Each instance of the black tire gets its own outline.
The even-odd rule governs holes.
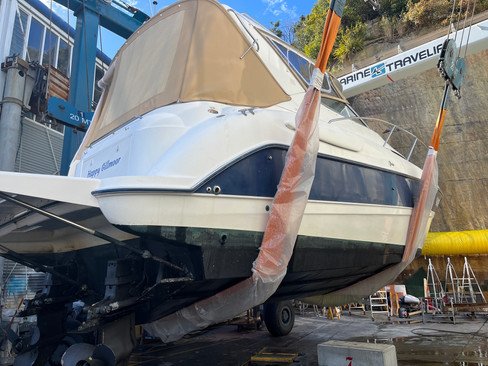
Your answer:
[[[294,325],[295,315],[295,311],[292,305],[291,301],[284,301],[282,302],[274,303],[270,303],[264,304],[264,321],[269,332],[271,334],[274,336],[284,336],[290,333]]]

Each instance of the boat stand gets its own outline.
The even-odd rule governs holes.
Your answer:
[[[454,303],[460,302],[459,295],[459,279],[456,272],[454,267],[451,262],[449,256],[447,259],[446,273],[445,282],[445,288],[446,296],[452,298]]]
[[[459,288],[458,299],[459,297],[459,303],[485,303],[486,305],[486,300],[472,268],[468,262],[466,257],[464,257],[463,276],[461,280],[461,284]]]
[[[426,313],[442,313],[443,301],[445,293],[440,280],[438,276],[434,266],[429,257],[429,263],[427,273],[427,278],[425,290],[425,299],[428,301],[426,305]]]

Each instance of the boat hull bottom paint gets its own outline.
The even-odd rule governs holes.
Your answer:
[[[263,233],[246,231],[171,227],[123,227],[121,228],[142,236],[125,242],[130,245],[150,252],[154,255],[187,270],[187,274],[154,261],[137,256],[123,248],[109,244],[63,253],[26,255],[30,260],[50,266],[77,266],[75,281],[87,285],[91,298],[81,299],[88,303],[101,300],[106,289],[107,261],[130,259],[138,264],[130,266],[137,274],[133,286],[127,293],[136,299],[136,323],[147,323],[172,313],[197,301],[209,297],[250,276],[253,262],[257,257]],[[399,245],[299,236],[285,278],[271,300],[295,299],[329,293],[364,279],[400,261],[405,247]],[[173,233],[163,238],[162,233]],[[95,293],[102,297],[96,299]]]

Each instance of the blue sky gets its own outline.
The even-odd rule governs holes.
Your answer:
[[[267,27],[273,22],[280,20],[282,24],[290,23],[299,19],[300,15],[304,15],[309,14],[316,0],[222,0],[221,2],[233,8],[239,12],[248,14],[253,18],[262,24]],[[152,5],[153,0],[124,0],[129,4],[143,11],[150,16],[165,7],[175,2],[171,0],[159,0],[156,6]],[[124,39],[112,34],[108,31],[102,29],[102,49],[109,57],[113,57],[117,51],[124,42]],[[53,1],[53,9],[61,18],[66,19],[66,11],[64,8]],[[75,26],[75,19],[70,16],[70,24]],[[50,0],[41,0],[49,7],[50,5]]]

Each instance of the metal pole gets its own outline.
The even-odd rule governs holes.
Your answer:
[[[24,89],[27,76],[28,64],[23,65],[15,60],[6,69],[7,76],[5,86],[4,96],[2,102],[2,110],[0,120],[0,145],[2,148],[2,153],[0,159],[0,170],[5,171],[15,171],[15,163],[21,131],[21,126],[20,122],[24,96]]]

